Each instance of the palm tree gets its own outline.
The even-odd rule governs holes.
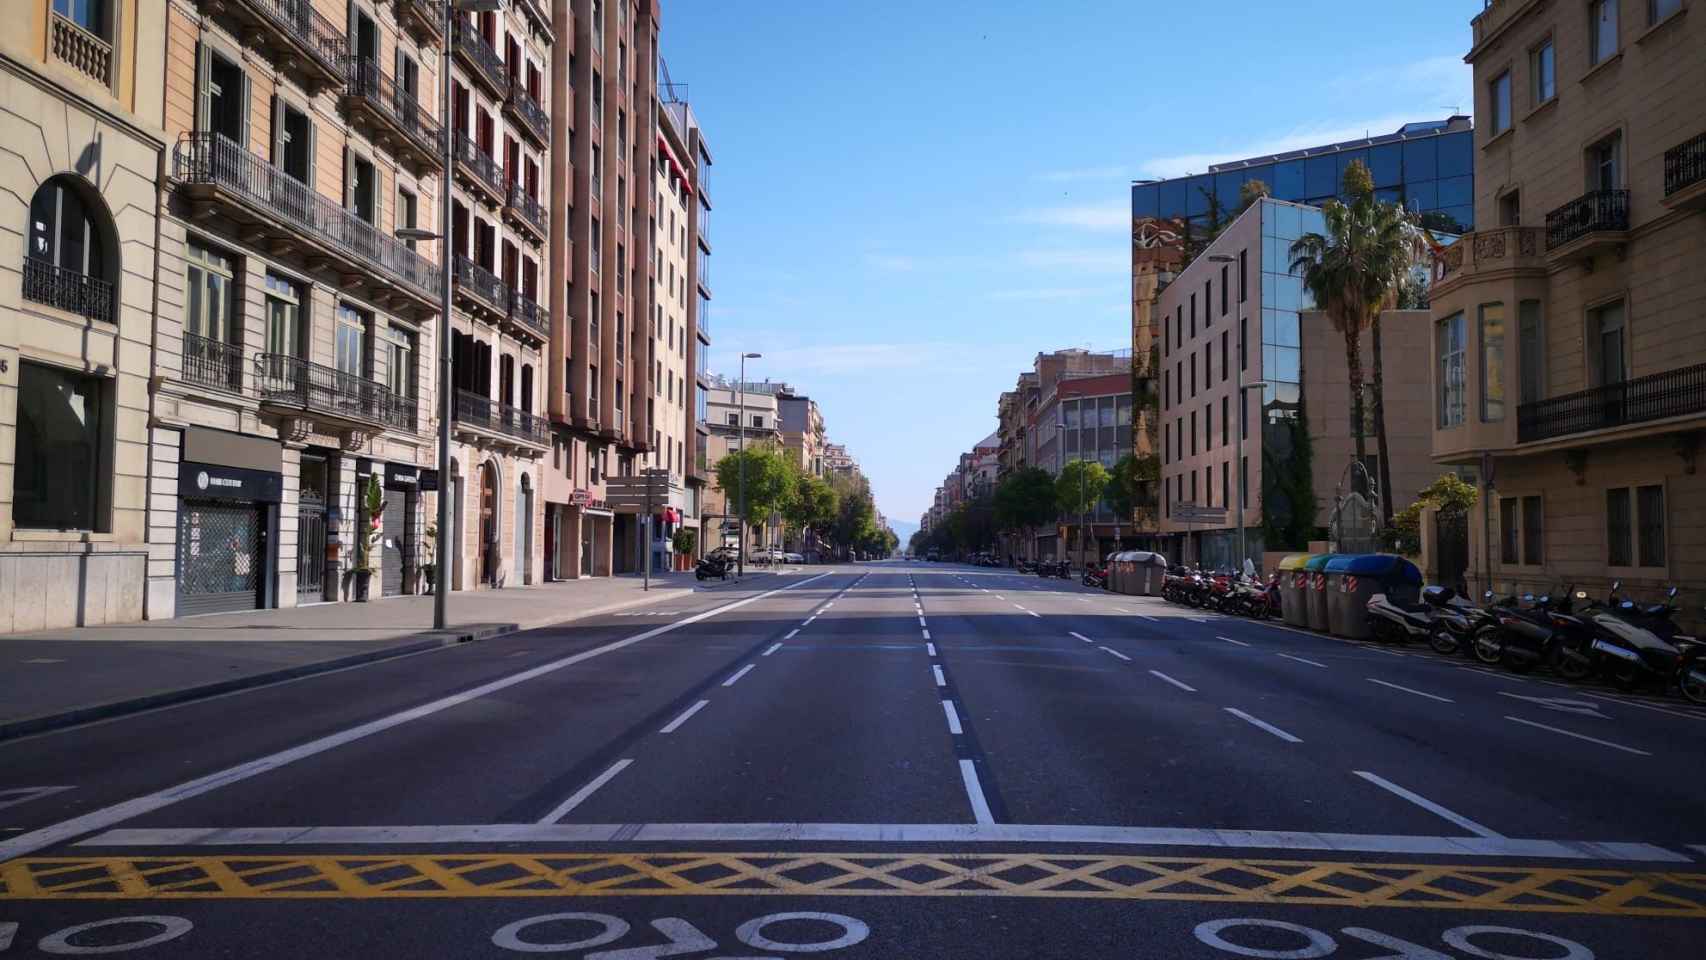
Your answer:
[[[1350,202],[1329,201],[1323,208],[1325,233],[1305,233],[1290,246],[1291,272],[1300,274],[1313,300],[1345,338],[1353,432],[1358,462],[1366,461],[1365,390],[1361,358],[1361,337],[1365,328],[1371,332],[1374,370],[1372,410],[1378,447],[1383,510],[1388,520],[1391,512],[1390,470],[1384,424],[1383,375],[1379,323],[1380,312],[1394,301],[1398,286],[1410,271],[1417,232],[1411,216],[1399,206],[1375,200],[1371,175],[1361,161],[1353,161],[1344,175],[1344,191]]]

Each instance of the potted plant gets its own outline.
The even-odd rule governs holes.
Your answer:
[[[432,593],[436,587],[436,541],[437,531],[436,524],[429,524],[425,532],[422,547],[423,559],[419,568],[422,588],[419,592],[426,594]]]
[[[379,556],[383,546],[382,522],[386,502],[377,476],[370,476],[363,494],[366,518],[366,526],[357,530],[355,562],[350,570],[353,576],[354,601],[365,602],[369,599],[370,580],[374,572],[379,569]]]
[[[678,557],[677,564],[682,569],[686,569],[692,564],[696,545],[697,531],[688,527],[681,527],[672,535],[672,543],[674,554]]]

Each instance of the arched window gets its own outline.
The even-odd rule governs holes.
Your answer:
[[[25,299],[101,321],[114,322],[111,268],[116,257],[112,256],[112,232],[106,214],[73,177],[64,174],[45,181],[31,200],[23,291]]]

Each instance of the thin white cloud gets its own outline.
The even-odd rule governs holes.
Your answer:
[[[1049,226],[1055,226],[1096,231],[1124,231],[1130,228],[1131,214],[1129,200],[1120,200],[1113,203],[1068,205],[1040,208],[1019,213],[1013,218],[1019,222]]]

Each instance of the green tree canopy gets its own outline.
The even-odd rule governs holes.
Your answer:
[[[1080,459],[1066,463],[1055,483],[1056,498],[1060,511],[1072,515],[1091,511],[1100,499],[1110,480],[1110,472],[1097,461]]]
[[[791,532],[797,535],[809,529],[822,533],[833,524],[838,513],[839,501],[837,493],[825,479],[807,474],[797,474],[795,481],[795,492],[782,511],[786,525]]]
[[[796,473],[787,457],[773,443],[753,444],[748,449],[732,451],[717,462],[716,473],[718,486],[726,493],[729,506],[735,513],[740,510],[741,466],[744,462],[745,513],[740,518],[750,526],[755,518],[762,520],[774,512],[785,512],[796,491]]]
[[[1148,485],[1159,479],[1159,458],[1153,455],[1141,457],[1135,454],[1127,454],[1119,459],[1110,472],[1110,479],[1102,497],[1113,512],[1123,520],[1132,517],[1139,506],[1146,506],[1149,498]]]
[[[1038,527],[1053,522],[1060,511],[1053,479],[1046,470],[1036,467],[1025,467],[1011,473],[998,484],[993,499],[995,520],[998,530],[1032,532]]]

